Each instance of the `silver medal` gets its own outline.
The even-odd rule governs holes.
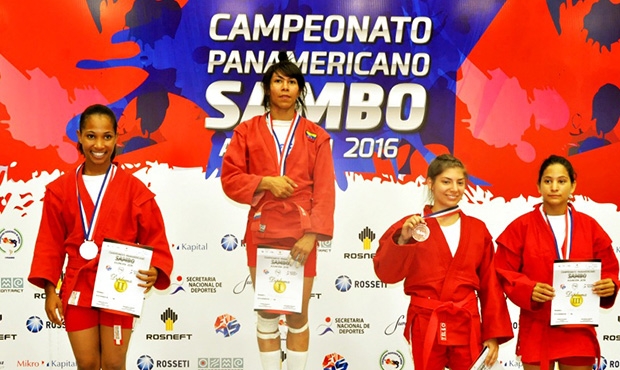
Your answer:
[[[94,242],[94,241],[85,240],[81,245],[79,249],[79,252],[83,259],[90,260],[96,257],[98,253],[98,247]]]

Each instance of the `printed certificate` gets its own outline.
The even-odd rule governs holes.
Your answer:
[[[286,249],[281,249],[260,245],[257,249],[257,259],[254,304],[254,310],[265,310],[278,313],[291,313],[289,312],[301,313],[302,307],[303,284],[304,280],[304,267],[289,263],[290,250]]]
[[[600,297],[592,292],[593,284],[601,279],[601,264],[600,260],[581,261],[561,260],[554,263],[553,285],[556,294],[554,298],[551,302],[551,326],[578,324],[592,325],[597,326],[599,322],[600,310]]]
[[[127,243],[105,240],[102,245],[91,305],[94,307],[123,312],[139,317],[141,313],[144,300],[144,288],[137,285],[143,281],[137,278],[138,270],[149,270],[153,251],[150,248]]]

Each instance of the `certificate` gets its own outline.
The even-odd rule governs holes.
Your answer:
[[[600,297],[592,292],[593,284],[601,279],[601,264],[600,260],[581,261],[562,260],[554,262],[553,280],[553,286],[555,290],[555,296],[551,303],[551,326],[578,324],[598,326],[600,313]]]
[[[301,313],[302,307],[303,284],[304,280],[304,266],[299,266],[295,263],[291,264],[289,258],[291,250],[274,248],[267,246],[259,245],[257,252],[256,279],[255,283],[254,306],[254,310],[265,310],[277,313]]]
[[[142,282],[137,276],[139,270],[149,270],[152,256],[152,249],[132,244],[113,241],[105,239],[102,245],[91,304],[94,307],[122,312],[139,317],[141,313],[144,300],[144,288],[137,285]]]

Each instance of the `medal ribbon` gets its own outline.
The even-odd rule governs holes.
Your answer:
[[[271,115],[268,112],[267,117],[267,121],[269,122],[270,126],[271,133],[274,138],[275,143],[276,147],[276,151],[278,155],[278,165],[280,174],[282,177],[285,173],[286,162],[287,158],[291,151],[294,139],[294,134],[298,126],[299,121],[301,116],[296,112],[288,132],[283,146],[281,146],[277,136],[274,129]]]
[[[561,247],[558,243],[553,228],[552,228],[547,215],[544,211],[541,205],[540,210],[544,218],[552,233],[553,234],[556,252],[558,259],[563,260],[568,260],[571,252],[572,246],[572,236],[573,226],[572,211],[568,206],[565,215],[565,231],[564,240]]]
[[[423,216],[423,218],[437,218],[442,217],[456,213],[459,211],[459,205],[442,210],[432,213]]]
[[[81,169],[83,165],[79,166],[76,172],[76,188],[78,201],[85,240],[92,241],[92,236],[99,213],[101,197],[116,172],[116,165],[111,164],[105,175],[94,206],[93,215],[92,213],[90,223],[88,223],[81,196],[79,191],[78,180],[81,173]]]

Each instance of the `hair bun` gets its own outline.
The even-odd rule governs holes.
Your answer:
[[[278,58],[279,62],[283,62],[288,61],[288,55],[286,50],[281,50],[278,55]]]

